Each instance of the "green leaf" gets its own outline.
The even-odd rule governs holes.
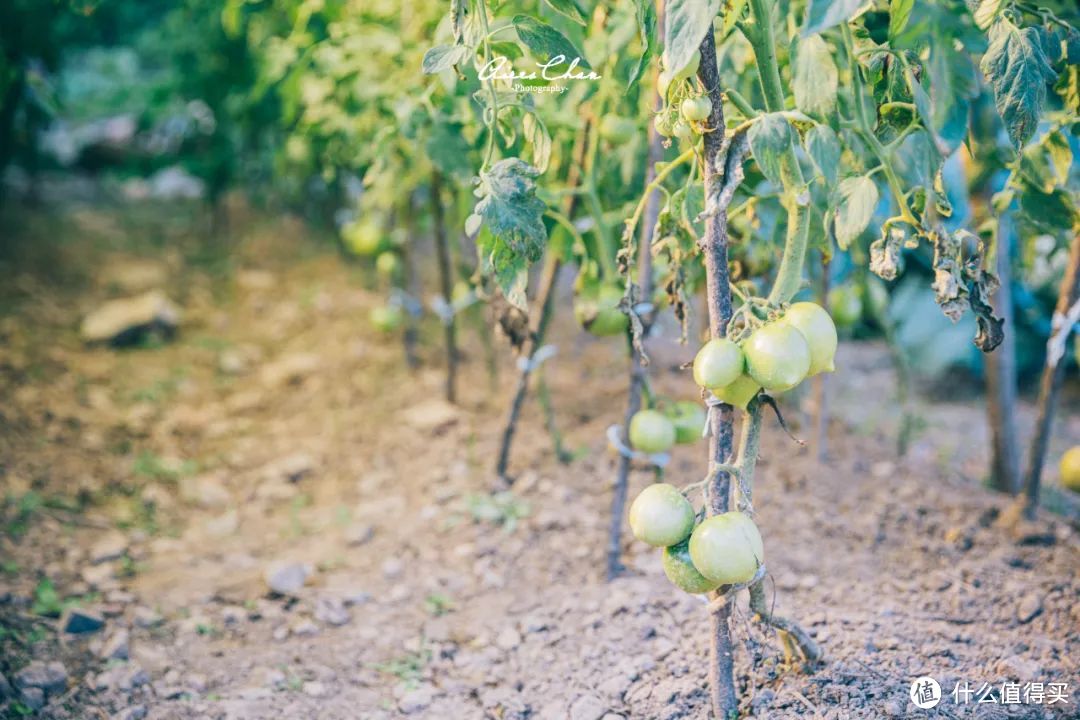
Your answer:
[[[879,200],[877,186],[869,176],[845,178],[840,184],[837,193],[837,204],[834,228],[837,241],[841,249],[845,250],[868,226]]]
[[[486,172],[482,172],[476,194],[480,198],[475,207],[474,217],[478,216],[489,232],[477,236],[477,246],[484,272],[493,278],[511,302],[524,310],[524,299],[521,276],[528,266],[540,258],[547,240],[547,232],[542,219],[546,206],[536,195],[536,184],[534,178],[540,174],[537,169],[518,158],[507,158],[496,163]],[[467,224],[475,233],[478,222],[471,217]]]
[[[586,25],[586,20],[581,10],[574,0],[543,0],[547,5],[557,12],[569,18],[580,25]]]
[[[723,17],[721,37],[726,37],[735,26],[736,22],[741,19],[744,10],[747,5],[749,0],[724,0],[721,12]]]
[[[795,138],[795,134],[791,126],[781,113],[771,113],[759,117],[751,126],[748,132],[748,138],[752,154],[766,178],[778,186],[783,186],[786,174],[785,167],[785,160]]]
[[[866,0],[809,0],[801,35],[805,38],[816,34],[852,19],[866,3]]]
[[[467,47],[460,45],[438,45],[427,50],[424,55],[422,63],[422,70],[424,74],[435,74],[452,68],[468,59],[469,51]]]
[[[640,40],[643,48],[642,55],[632,69],[628,80],[627,87],[632,87],[642,76],[649,65],[656,52],[656,30],[657,20],[654,3],[650,0],[636,0],[636,18],[639,31]]]
[[[1029,140],[1036,128],[1046,100],[1046,85],[1055,79],[1056,75],[1045,52],[1045,30],[1040,27],[1018,28],[1009,21],[1001,21],[992,28],[990,45],[983,57],[981,68],[993,88],[995,103],[1013,143],[1018,148]]]
[[[831,128],[825,125],[818,125],[811,129],[805,136],[805,144],[807,151],[818,171],[830,187],[836,184],[841,157],[842,147],[839,138]]]
[[[909,21],[914,4],[914,0],[890,0],[889,9],[889,29],[888,34],[890,38],[895,38],[903,31]]]
[[[586,69],[590,68],[582,53],[573,44],[569,39],[555,28],[532,17],[524,15],[517,15],[511,20],[520,39],[529,49],[532,54],[546,61],[562,57],[567,64],[575,58],[580,60],[579,65]]]
[[[713,21],[720,9],[720,0],[670,0],[665,7],[665,42],[664,53],[665,71],[674,76],[684,70],[690,63],[695,51],[697,51],[706,33],[711,31]]]
[[[794,71],[793,89],[797,108],[809,114],[831,115],[836,105],[838,86],[838,72],[832,56],[827,45],[820,36],[815,35],[799,41]]]
[[[1063,187],[1067,182],[1073,161],[1073,154],[1069,142],[1059,129],[1046,136],[1043,143],[1058,185]]]

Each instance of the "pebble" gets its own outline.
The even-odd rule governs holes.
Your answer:
[[[570,720],[600,720],[606,713],[607,709],[604,703],[600,699],[593,695],[584,695],[579,697],[572,703],[569,714]]]
[[[1031,621],[1041,613],[1043,609],[1043,601],[1040,593],[1036,592],[1030,592],[1021,599],[1017,607],[1016,614],[1017,619],[1021,624],[1025,624]]]
[[[355,524],[349,526],[344,533],[344,539],[347,545],[353,547],[365,544],[371,540],[374,534],[374,528],[368,524]]]
[[[63,613],[58,624],[62,632],[73,634],[78,634],[96,632],[105,626],[105,620],[101,614],[89,609],[74,607],[69,607]]]
[[[434,692],[432,688],[428,686],[421,686],[403,694],[398,703],[398,707],[401,712],[405,714],[413,714],[424,710],[431,704],[434,699]]]
[[[264,574],[264,578],[267,584],[272,591],[281,595],[294,595],[300,592],[310,575],[310,567],[304,563],[292,562],[274,563],[267,568]]]
[[[119,629],[108,638],[103,645],[98,654],[101,659],[108,660],[125,660],[129,659],[130,653],[130,637],[128,631],[124,629]]]
[[[33,711],[41,710],[45,705],[46,695],[42,689],[34,687],[29,687],[22,690],[20,694],[20,698],[21,702]]]
[[[91,563],[98,564],[118,559],[128,551],[128,540],[125,535],[117,531],[113,531],[108,533],[93,544],[90,549],[88,557]]]
[[[399,558],[387,558],[382,565],[382,574],[388,579],[394,579],[400,576],[404,569],[404,564]]]
[[[112,716],[112,720],[143,720],[147,715],[148,711],[146,705],[134,705],[118,712]]]
[[[132,621],[135,626],[142,629],[148,629],[156,627],[160,625],[165,621],[161,614],[150,608],[143,606],[138,606],[132,612]]]
[[[316,620],[334,626],[340,626],[346,624],[350,621],[351,617],[345,606],[344,602],[339,598],[327,596],[322,596],[317,599],[314,616]]]
[[[518,631],[512,627],[506,627],[497,636],[495,642],[496,646],[505,651],[509,651],[517,647],[522,642],[522,638]]]
[[[48,694],[54,694],[62,692],[66,689],[68,676],[65,666],[57,661],[46,662],[34,661],[16,673],[14,677],[14,685],[21,690],[32,688],[37,688]]]
[[[292,634],[303,637],[308,636],[313,636],[319,633],[319,628],[317,624],[308,618],[307,620],[302,620],[295,624],[291,629]]]
[[[305,694],[311,697],[318,698],[324,698],[330,695],[330,690],[324,683],[316,681],[308,681],[303,684],[302,689]]]

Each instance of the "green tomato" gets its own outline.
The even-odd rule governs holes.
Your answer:
[[[748,374],[759,384],[769,392],[783,392],[796,386],[806,377],[810,368],[811,358],[810,348],[804,336],[790,324],[779,322],[774,322],[754,331],[744,343],[742,348],[746,359]]]
[[[724,387],[718,388],[712,390],[713,395],[722,401],[744,410],[762,387],[744,372],[734,382]]]
[[[370,219],[364,219],[348,223],[341,228],[341,235],[344,244],[349,251],[361,257],[373,257],[389,249],[391,245],[391,241],[382,231],[378,223]]]
[[[663,137],[671,137],[673,133],[673,126],[670,119],[665,112],[660,114],[656,115],[654,122],[654,126],[658,134]]]
[[[460,280],[453,285],[451,296],[453,303],[463,303],[468,296],[472,293],[472,289],[469,284]]]
[[[687,98],[681,104],[680,108],[682,116],[687,122],[701,122],[707,120],[711,114],[712,106],[711,99],[706,96],[701,96],[694,98]]]
[[[637,134],[638,130],[636,123],[629,119],[612,114],[603,116],[599,128],[600,136],[606,140],[616,145],[621,145],[627,143]]]
[[[661,98],[666,101],[668,92],[672,81],[671,75],[665,71],[661,71],[658,75],[657,84],[657,91]]]
[[[867,280],[864,293],[865,303],[873,314],[873,318],[877,318],[886,316],[890,299],[889,292],[884,282],[876,276],[870,276]]]
[[[370,312],[369,318],[373,326],[380,331],[384,333],[389,333],[398,329],[402,324],[404,320],[404,311],[397,305],[389,305],[373,308]]]
[[[752,579],[764,559],[763,543],[757,527],[748,516],[740,512],[733,511],[707,518],[693,530],[689,543],[689,555],[694,566],[705,578],[723,585],[745,583]]]
[[[681,68],[677,73],[671,73],[672,79],[677,80],[687,79],[695,75],[699,68],[701,56],[700,51],[695,50],[688,63],[685,67]],[[663,58],[665,68],[669,68],[669,72],[671,66],[668,55],[665,51]]]
[[[716,589],[721,584],[710,580],[701,574],[694,565],[690,556],[688,540],[666,548],[662,552],[662,563],[665,574],[672,583],[684,591],[693,594],[698,594],[710,592]]]
[[[661,413],[655,410],[642,410],[635,414],[631,420],[629,430],[629,437],[631,445],[634,449],[650,454],[667,452],[676,442],[676,432],[674,424]]]
[[[629,512],[629,522],[633,535],[639,540],[655,547],[666,547],[682,542],[689,537],[694,527],[695,515],[693,507],[683,494],[675,486],[665,483],[657,483],[646,488],[634,499]]]
[[[392,278],[397,277],[401,269],[401,261],[397,254],[389,251],[384,251],[377,256],[376,261],[376,269],[379,275],[385,278]]]
[[[806,340],[810,350],[811,361],[808,377],[824,372],[831,372],[835,370],[834,359],[838,341],[836,328],[829,314],[819,305],[809,302],[801,302],[792,304],[783,317],[781,322],[786,322],[800,332]]]
[[[863,311],[862,302],[856,288],[851,285],[842,285],[831,290],[828,295],[827,300],[828,309],[837,327],[847,330],[851,329],[861,320]]]
[[[1063,486],[1074,492],[1080,493],[1080,445],[1071,448],[1064,453],[1059,465],[1061,482]]]
[[[743,372],[745,365],[745,359],[742,351],[737,344],[726,338],[713,338],[703,345],[695,357],[693,364],[693,380],[700,386],[709,389],[722,388],[736,381]]]
[[[679,401],[668,408],[667,413],[676,430],[676,444],[691,444],[697,442],[702,436],[702,431],[706,418],[706,413],[704,409],[699,403],[691,401]]]
[[[673,133],[675,137],[684,140],[689,139],[693,134],[692,127],[682,120],[677,120],[673,126]]]

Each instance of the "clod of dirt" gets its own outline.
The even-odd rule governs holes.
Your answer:
[[[14,678],[15,687],[21,690],[32,689],[38,689],[49,695],[57,694],[63,692],[67,687],[68,674],[64,665],[57,661],[46,662],[34,661],[17,673]]]
[[[138,296],[108,301],[87,315],[83,320],[80,330],[81,338],[88,344],[107,343],[116,346],[133,344],[152,333],[164,338],[173,337],[180,323],[181,310],[161,292],[154,290]]]
[[[129,545],[127,537],[118,531],[112,531],[105,535],[91,546],[89,553],[89,561],[94,564],[99,564],[118,559],[126,553]]]

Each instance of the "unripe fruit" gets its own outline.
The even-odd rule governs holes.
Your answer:
[[[861,320],[863,309],[862,302],[856,289],[848,284],[834,288],[830,291],[827,298],[828,310],[838,328],[851,329]]]
[[[657,86],[658,93],[662,99],[666,100],[668,91],[672,81],[671,75],[665,71],[661,71],[658,75]]]
[[[800,332],[806,340],[810,350],[811,361],[808,376],[812,376],[822,372],[831,372],[835,370],[834,359],[838,341],[836,327],[826,310],[817,304],[809,302],[801,302],[791,305],[781,320],[790,325]]]
[[[668,451],[675,444],[676,434],[675,428],[671,421],[658,411],[652,410],[642,410],[635,414],[631,420],[629,430],[629,437],[631,445],[635,450],[650,454],[663,453]]]
[[[693,134],[692,129],[687,123],[682,120],[679,120],[674,123],[673,131],[674,136],[683,140],[689,139]]]
[[[615,115],[610,114],[603,117],[601,121],[599,130],[601,137],[615,144],[620,145],[630,141],[634,137],[638,130],[637,126],[632,120]]]
[[[659,114],[655,117],[654,126],[658,134],[663,137],[671,137],[673,133],[673,128],[670,120],[666,114]]]
[[[388,306],[376,307],[370,311],[369,318],[373,326],[380,331],[386,333],[392,332],[400,327],[404,320],[404,312],[400,306],[396,305],[386,305]]]
[[[710,580],[701,574],[693,564],[689,551],[689,543],[684,541],[676,545],[665,548],[662,553],[663,557],[662,563],[665,574],[672,583],[686,592],[693,594],[709,593],[721,584]]]
[[[744,410],[762,387],[744,372],[734,382],[724,387],[711,390],[713,395],[722,401]]]
[[[689,542],[690,556],[694,566],[703,576],[714,582],[727,585],[747,582],[753,578],[764,558],[762,539],[756,526],[748,516],[740,512],[734,511],[706,518],[693,532]]]
[[[1060,472],[1061,482],[1063,486],[1074,492],[1080,493],[1080,446],[1074,446],[1066,451],[1062,457],[1059,468]]]
[[[690,401],[681,401],[674,404],[667,413],[676,429],[676,444],[688,444],[696,442],[702,438],[702,431],[706,417],[706,413],[703,407],[698,403]]]
[[[671,73],[672,79],[677,80],[687,79],[695,75],[699,68],[701,56],[700,51],[695,50],[686,66],[673,73],[669,59],[669,55],[665,52],[663,56],[664,64],[667,72]]]
[[[373,257],[384,251],[389,249],[391,244],[389,239],[375,221],[368,219],[364,219],[348,223],[341,228],[341,234],[343,242],[347,249],[358,256],[367,257]]]
[[[581,325],[591,334],[601,337],[613,336],[625,333],[629,326],[629,319],[618,307],[623,295],[623,290],[618,285],[604,284],[590,293],[584,293],[575,299],[574,308],[575,315]]]
[[[692,122],[701,122],[707,119],[710,115],[712,108],[711,100],[706,96],[701,96],[696,98],[687,98],[681,104],[680,108],[682,116],[685,120]]]
[[[400,270],[401,265],[400,260],[396,254],[392,252],[381,252],[376,259],[376,269],[380,276],[387,278],[391,278],[396,277]]]
[[[631,506],[629,514],[629,522],[633,535],[639,540],[655,547],[666,547],[680,543],[688,538],[694,527],[695,514],[692,505],[680,491],[672,485],[664,483],[657,483],[646,488],[636,497]]]
[[[789,323],[775,322],[754,331],[744,343],[742,348],[746,359],[748,374],[759,384],[769,392],[783,392],[796,386],[805,378],[810,367],[811,357],[810,348],[804,336]]]
[[[693,379],[699,386],[709,389],[722,388],[736,381],[743,372],[745,365],[745,360],[742,350],[732,341],[726,338],[713,338],[703,345],[695,357],[693,365]]]

